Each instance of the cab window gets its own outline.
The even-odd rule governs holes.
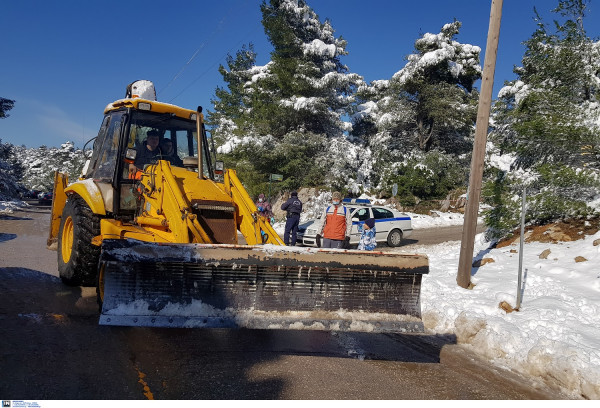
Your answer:
[[[91,165],[87,175],[99,180],[112,181],[114,176],[117,160],[120,132],[123,114],[121,111],[105,117],[94,146],[94,154],[91,160]]]

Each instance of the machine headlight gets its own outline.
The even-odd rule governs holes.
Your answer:
[[[151,110],[151,104],[149,103],[144,102],[140,102],[138,105],[138,109],[143,110]]]

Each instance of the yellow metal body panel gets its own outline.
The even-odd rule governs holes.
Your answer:
[[[165,243],[172,242],[169,238],[169,234],[166,234],[163,230],[161,233],[157,233],[158,231],[151,228],[145,228],[141,226],[131,224],[127,224],[117,220],[104,218],[100,222],[102,239],[134,239],[147,242],[158,242]]]
[[[68,184],[68,177],[65,173],[55,172],[54,180],[53,197],[51,211],[51,221],[47,243],[48,249],[55,250],[57,249],[56,243],[57,244],[60,225],[62,214],[66,201],[67,197],[65,190]]]
[[[138,109],[140,103],[146,104],[150,104],[150,111],[160,113],[172,113],[179,117],[190,120],[192,115],[198,112],[180,107],[178,106],[156,101],[152,101],[138,98],[134,99],[123,99],[113,102],[106,106],[104,112],[105,114],[111,111],[126,107]],[[203,116],[201,113],[200,116],[202,122]],[[140,111],[144,111],[144,109],[140,109]]]
[[[195,203],[229,209],[233,215],[234,207],[230,197],[217,187],[215,182],[209,179],[199,179],[197,173],[178,167],[171,167],[168,161],[160,161],[155,165],[147,167],[140,181],[143,191],[144,201],[142,205],[142,214],[135,219],[136,223],[155,236],[155,239],[141,239],[147,241],[182,243],[215,243],[201,224],[193,207]],[[231,237],[230,243],[237,243],[237,234],[234,221],[230,225],[231,230],[223,234]]]
[[[74,193],[83,198],[94,214],[101,215],[106,215],[106,210],[100,189],[96,185],[91,179],[87,179],[78,181],[67,186],[64,190],[66,194]]]

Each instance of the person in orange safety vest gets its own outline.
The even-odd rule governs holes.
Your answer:
[[[324,220],[320,232],[317,236],[317,242],[321,241],[321,248],[336,248],[341,249],[349,247],[349,243],[352,224],[350,210],[341,203],[342,199],[340,191],[332,193],[332,205],[328,206],[321,217]]]

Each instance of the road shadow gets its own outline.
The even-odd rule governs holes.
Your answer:
[[[24,313],[44,315],[49,314],[76,315],[92,315],[98,312],[94,288],[71,287],[63,284],[60,278],[50,275],[41,271],[17,267],[0,267],[0,307],[0,314],[18,315]]]
[[[17,234],[9,233],[0,233],[0,243],[12,240],[16,238],[17,238]]]
[[[419,243],[419,240],[412,239],[408,238],[403,238],[402,241],[401,246],[406,246],[415,244]]]

